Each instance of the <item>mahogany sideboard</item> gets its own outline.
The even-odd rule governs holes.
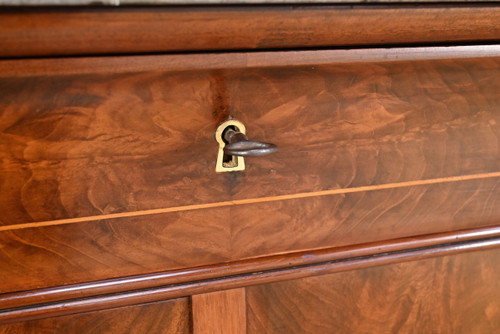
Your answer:
[[[0,288],[0,333],[500,333],[500,3],[369,2],[363,3],[304,1],[300,4],[275,1],[234,1],[230,4],[175,5],[176,1],[163,0],[161,5],[138,3],[128,6],[0,6]],[[243,171],[216,172],[219,145],[213,136],[219,124],[232,119],[242,123],[250,140],[276,144],[279,151],[263,157],[246,157]],[[45,1],[0,1],[2,5],[41,3]]]

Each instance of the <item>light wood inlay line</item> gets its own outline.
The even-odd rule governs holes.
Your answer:
[[[233,206],[250,204],[298,199],[344,194],[409,187],[414,186],[419,186],[443,183],[459,182],[473,180],[495,178],[500,178],[500,170],[499,172],[483,173],[470,175],[466,175],[420,180],[373,185],[349,188],[342,188],[311,192],[307,192],[275,196],[244,199],[182,206],[136,211],[72,218],[19,224],[13,225],[0,226],[0,232],[32,228],[36,228],[50,226],[71,224],[75,223],[124,218],[177,212]]]

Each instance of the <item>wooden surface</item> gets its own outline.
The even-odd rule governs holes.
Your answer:
[[[500,327],[500,250],[493,250],[391,265],[330,275],[252,287],[247,288],[247,333],[399,333],[496,333]]]
[[[425,248],[427,255],[435,255],[450,251],[439,247],[444,244],[453,245],[453,249],[458,251],[460,248],[475,249],[488,246],[485,244],[474,244],[479,240],[489,240],[500,237],[500,227],[496,227],[419,236],[358,245],[314,250],[268,256],[232,262],[220,263],[206,266],[134,276],[124,277],[116,279],[99,281],[34,290],[22,291],[14,293],[0,294],[0,309],[12,308],[78,298],[85,298],[100,295],[113,294],[137,290],[149,289],[163,286],[185,284],[190,282],[222,279],[226,277],[264,272],[284,270],[293,267],[303,267],[336,261],[343,261],[344,265],[349,261],[355,258],[377,257],[377,261],[371,260],[356,264],[357,268],[361,265],[371,265],[371,263],[382,261],[381,254],[396,254],[403,253],[409,255],[411,259],[417,256],[413,252],[417,249]],[[340,270],[346,269],[343,265]]]
[[[432,47],[379,48],[310,51],[268,51],[216,53],[153,55],[104,57],[31,58],[20,61],[16,59],[6,59],[0,60],[0,72],[2,77],[27,77],[46,76],[48,70],[55,76],[98,74],[105,75],[144,72],[196,71],[201,70],[210,71],[220,78],[221,70],[246,69],[280,67],[315,67],[320,65],[390,62],[453,59],[468,59],[495,58],[500,57],[500,45],[461,45],[463,46]]]
[[[499,176],[500,66],[499,58],[423,60],[412,61],[336,64],[318,66],[241,68],[224,71],[167,71],[123,73],[110,65],[110,73],[53,75],[47,66],[45,75],[0,78],[1,127],[0,144],[2,174],[0,204],[4,210],[0,234],[3,292],[62,285],[155,272],[315,248],[335,247],[460,229],[495,226],[500,218]],[[216,175],[214,168],[217,146],[212,137],[217,122],[230,114],[246,124],[249,137],[278,144],[279,152],[263,159],[248,159],[245,173]]]
[[[345,258],[331,261],[294,266],[290,263],[285,267],[279,269],[259,271],[259,266],[249,269],[246,274],[222,276],[215,279],[208,279],[196,281],[188,281],[175,284],[129,291],[117,294],[100,295],[89,298],[79,298],[52,303],[28,305],[11,309],[0,310],[0,322],[28,320],[53,316],[58,316],[105,309],[137,304],[146,303],[228,289],[232,289],[255,285],[326,274],[402,262],[487,249],[498,249],[500,245],[500,238],[496,237],[456,243],[450,243],[420,248],[406,249],[397,251],[373,254],[368,256]],[[306,258],[314,258],[315,254],[314,252],[302,255]],[[7,303],[12,302],[12,298],[7,297]],[[338,255],[334,250],[332,256]],[[91,290],[91,284],[87,287]],[[70,292],[67,298],[71,298]],[[112,281],[107,284],[112,285]],[[343,253],[341,249],[339,253]]]
[[[342,188],[497,172],[499,163],[496,142],[499,133],[498,117],[499,59],[493,58],[480,60],[466,59],[379,63],[346,64],[315,67],[234,69],[229,72],[200,71],[141,73],[50,76],[50,68],[45,76],[16,78],[4,77],[0,79],[2,86],[2,170],[10,175],[3,180],[1,203],[8,213],[1,218],[2,225],[100,215],[162,208]],[[281,148],[277,154],[263,159],[248,159],[252,167],[240,174],[215,174],[213,164],[217,147],[212,137],[216,124],[230,114],[247,124],[249,135],[256,139],[276,142]]]
[[[419,5],[397,6],[351,6],[345,7],[327,6],[183,7],[82,8],[70,9],[4,9],[0,15],[0,57],[114,54],[126,54],[212,50],[232,50],[327,47],[363,45],[367,46],[440,43],[449,44],[477,41],[498,41],[500,37],[500,5],[476,5],[467,6]]]
[[[135,333],[139,334],[150,333],[181,334],[186,334],[191,333],[190,303],[188,298],[180,299],[137,306],[124,307],[115,309],[50,318],[5,324],[0,324],[0,334],[31,334],[59,333],[63,334],[72,333],[84,334],[89,333]]]
[[[192,303],[193,334],[246,334],[246,309],[245,288],[238,288],[240,289],[226,290],[191,296]]]
[[[0,332],[73,332],[258,333],[381,332],[493,332],[500,327],[499,281],[500,157],[500,45],[442,47],[459,43],[497,43],[500,37],[500,5],[411,5],[405,6],[286,6],[81,8],[9,9],[0,12],[0,58],[0,87],[0,206],[4,213],[0,219]],[[216,125],[231,116],[246,123],[249,138],[276,143],[281,151],[265,159],[248,159],[245,173],[217,174],[213,171],[217,146],[212,137]],[[331,50],[340,47],[377,46],[397,49]],[[72,58],[52,57],[66,55],[93,56]],[[441,47],[405,48],[425,44]]]
[[[335,50],[283,51],[270,51],[186,54],[150,55],[110,57],[100,57],[32,58],[21,61],[14,59],[0,60],[0,72],[2,77],[27,77],[46,76],[48,69],[53,76],[97,74],[105,75],[144,72],[196,71],[200,70],[211,71],[215,77],[221,77],[221,70],[245,69],[279,67],[314,67],[321,65],[389,62],[452,59],[465,59],[496,58],[500,57],[500,45],[463,45],[462,46],[430,47],[378,48]]]
[[[325,4],[332,3],[336,4],[351,3],[418,3],[446,2],[458,2],[456,0],[370,0],[0,0],[0,5],[9,6],[58,6],[107,5],[115,6],[124,5],[191,5],[195,4],[200,5],[216,5],[239,4],[305,4]],[[459,2],[493,2],[482,0],[460,0]]]

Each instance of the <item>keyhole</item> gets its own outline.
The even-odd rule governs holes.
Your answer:
[[[223,164],[224,166],[229,168],[236,167],[237,165],[237,159],[236,159],[231,155],[224,153],[223,156]],[[237,127],[232,125],[228,126],[223,130],[222,135],[222,139],[226,145],[230,143],[226,140],[226,134],[228,130],[239,131]]]
[[[241,171],[245,169],[244,159],[243,157],[230,155],[224,153],[224,147],[229,144],[225,137],[226,133],[230,130],[245,133],[246,130],[244,125],[240,122],[235,120],[229,120],[219,125],[215,134],[215,138],[219,144],[219,149],[217,158],[216,171],[219,172],[226,172]]]

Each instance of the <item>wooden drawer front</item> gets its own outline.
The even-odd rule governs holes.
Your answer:
[[[246,54],[0,61],[0,167],[1,171],[0,204],[3,210],[0,232],[1,293],[160,271],[298,250],[347,245],[408,236],[496,225],[500,218],[499,174],[500,102],[500,48],[485,47],[262,53]],[[246,172],[216,174],[214,166],[218,146],[212,136],[217,124],[230,115],[245,123],[249,137],[278,144],[280,151],[268,157],[248,159]]]
[[[247,288],[247,333],[430,333],[490,333],[497,332],[500,326],[500,249],[391,265],[304,279]]]
[[[47,333],[59,333],[63,334],[72,333],[136,333],[138,334],[149,333],[182,334],[190,333],[191,321],[191,313],[189,299],[185,298],[174,300],[144,305],[126,307],[109,310],[93,312],[57,317],[21,322],[0,325],[0,334],[21,334],[34,333],[38,334]]]

